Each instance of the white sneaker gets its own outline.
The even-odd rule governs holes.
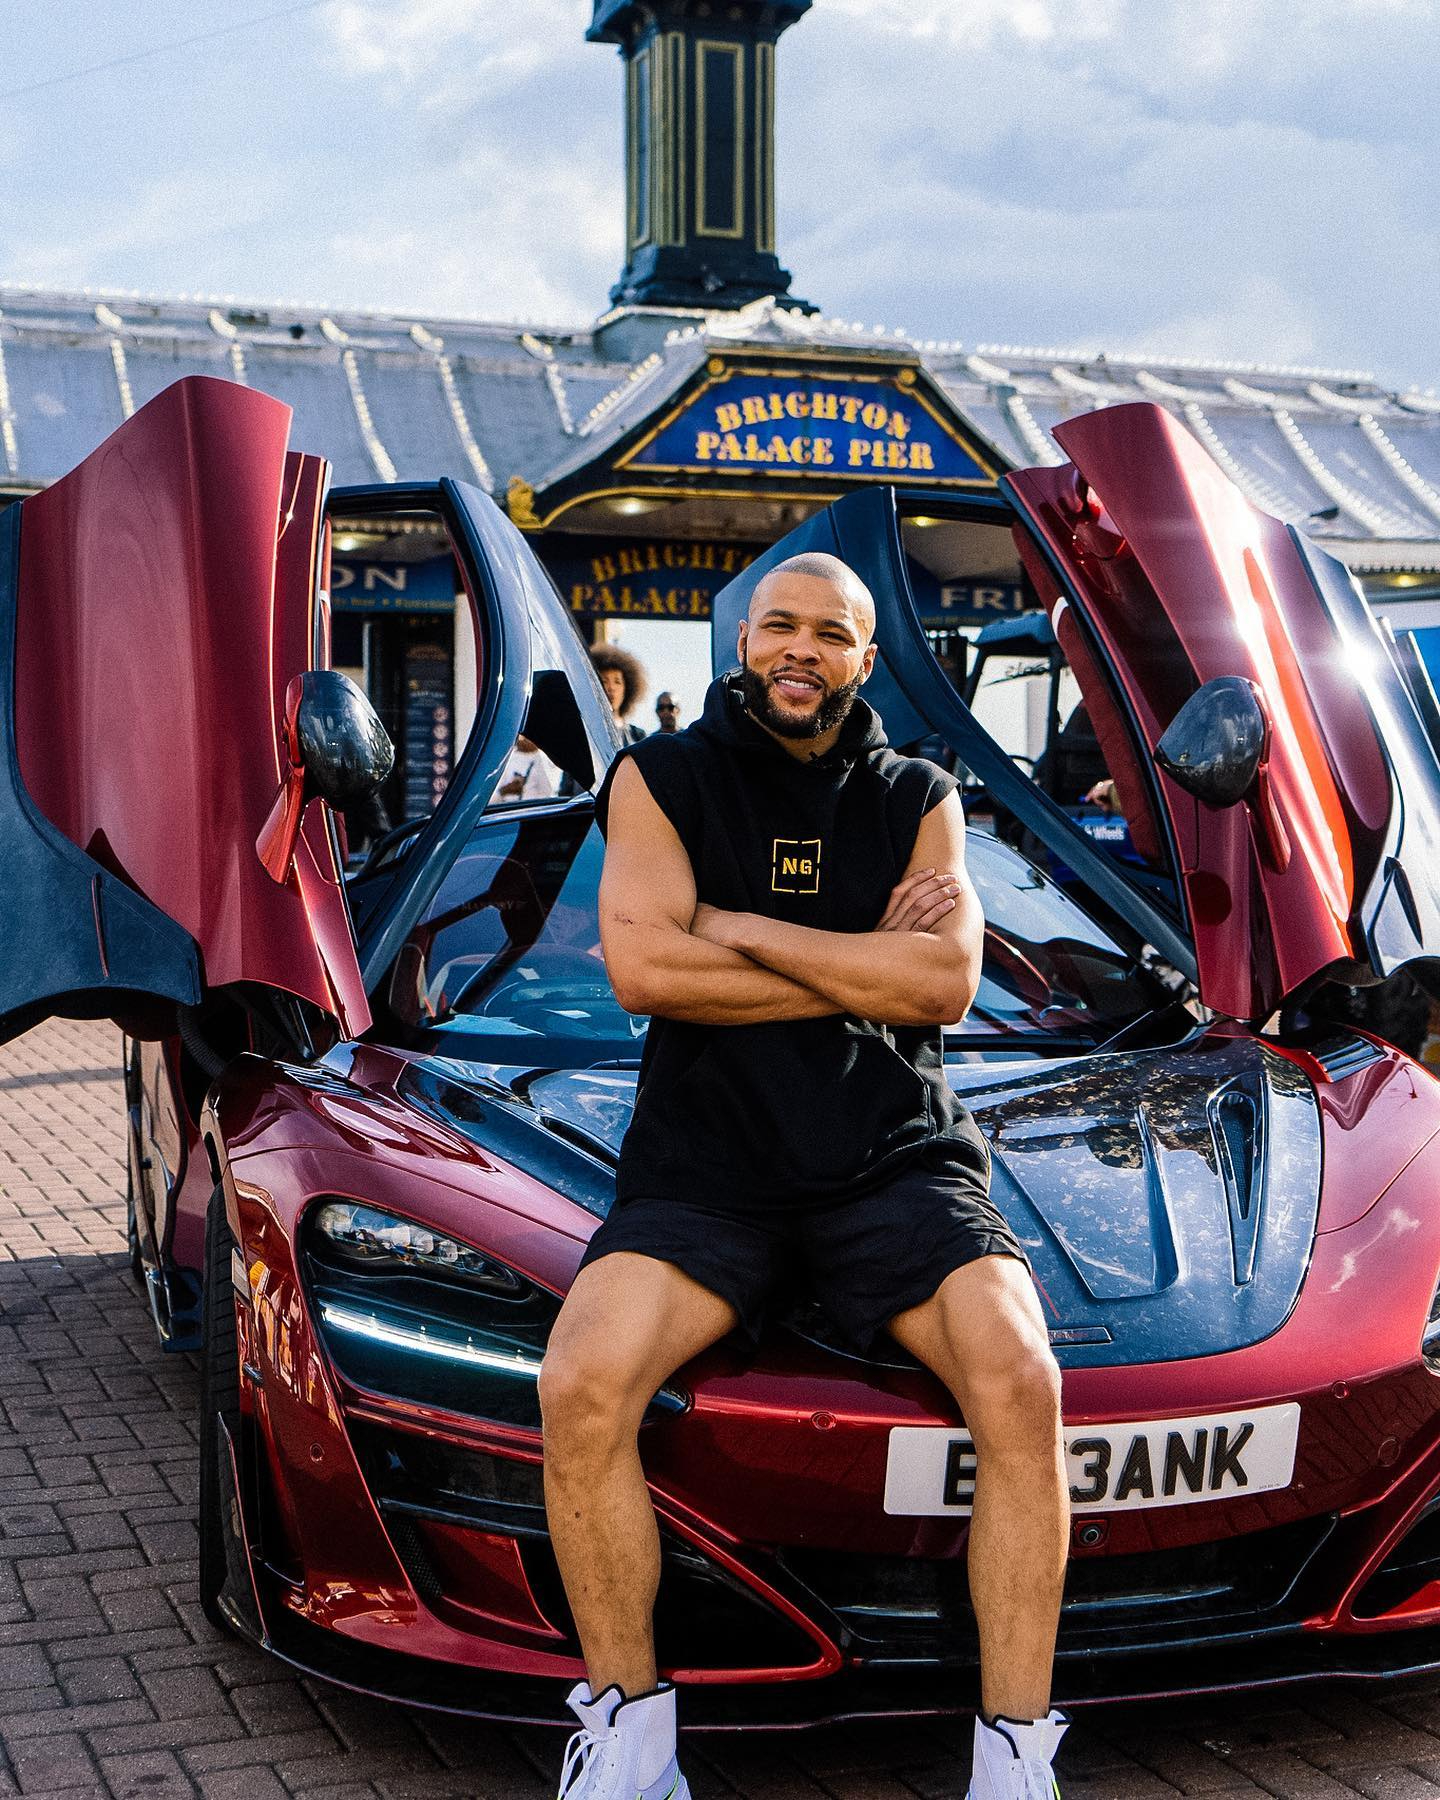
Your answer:
[[[978,1714],[975,1723],[973,1771],[967,1800],[1058,1800],[1060,1791],[1050,1765],[1070,1721],[1064,1713],[1053,1709],[1045,1719],[1027,1723],[999,1717],[991,1727]]]
[[[670,1685],[634,1699],[624,1700],[618,1687],[609,1687],[598,1698],[592,1696],[588,1683],[581,1682],[568,1695],[568,1703],[581,1722],[581,1729],[572,1736],[567,1746],[557,1800],[690,1800],[690,1790],[677,1765],[675,1689]]]

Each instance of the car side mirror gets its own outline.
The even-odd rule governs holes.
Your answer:
[[[1159,740],[1155,753],[1157,764],[1186,792],[1214,807],[1235,805],[1249,793],[1268,754],[1270,725],[1261,697],[1251,682],[1236,676],[1221,676],[1208,681],[1187,700]]]
[[[285,770],[276,800],[256,842],[257,853],[270,876],[282,886],[288,877],[304,809],[316,797],[340,811],[375,791],[390,773],[394,762],[394,746],[365,694],[346,675],[334,670],[312,670],[292,680],[287,688],[284,731]]]

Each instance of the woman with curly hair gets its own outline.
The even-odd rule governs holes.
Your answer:
[[[635,655],[615,645],[602,644],[591,647],[590,656],[600,681],[627,742],[639,742],[647,735],[643,728],[629,722],[630,715],[647,692],[648,682],[644,667]]]

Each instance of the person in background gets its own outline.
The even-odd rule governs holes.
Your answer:
[[[630,722],[630,716],[647,691],[648,683],[644,667],[633,654],[615,645],[602,644],[592,647],[589,655],[627,743],[641,742],[647,735],[643,728]]]
[[[657,730],[661,733],[676,733],[680,727],[680,705],[669,691],[663,691],[657,698],[655,707],[658,723]]]
[[[534,743],[522,734],[517,739],[496,787],[496,801],[507,802],[550,797],[557,792],[558,769]]]

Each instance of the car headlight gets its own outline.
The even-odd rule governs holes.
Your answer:
[[[341,1374],[361,1388],[537,1431],[541,1427],[537,1382],[550,1331],[559,1312],[560,1299],[488,1254],[418,1223],[356,1201],[334,1198],[321,1201],[307,1212],[302,1231],[303,1262],[310,1302],[325,1349]],[[674,1389],[663,1389],[651,1406],[661,1412],[685,1411],[689,1400]]]
[[[323,1202],[313,1214],[311,1228],[336,1259],[367,1275],[415,1272],[446,1280],[487,1293],[519,1299],[528,1285],[514,1271],[466,1245],[413,1222],[360,1204],[338,1200]]]

